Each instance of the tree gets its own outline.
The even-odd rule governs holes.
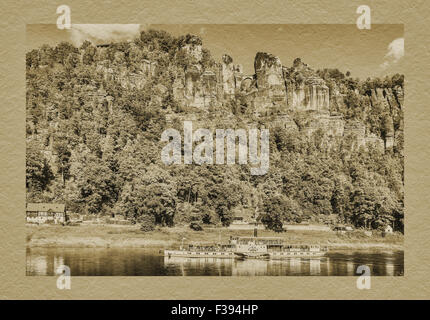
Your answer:
[[[64,65],[65,65],[66,60],[69,56],[71,54],[76,54],[78,53],[78,49],[71,44],[63,41],[59,44],[58,44],[54,50],[54,54],[56,62],[60,63]]]
[[[142,216],[147,215],[154,217],[155,223],[164,226],[172,226],[176,210],[176,183],[168,173],[151,164],[146,172],[143,172],[132,181],[124,186],[120,195],[118,209],[130,219],[136,221]]]
[[[82,63],[85,65],[89,65],[93,63],[95,60],[96,53],[96,49],[89,41],[85,41],[81,47],[81,51],[82,49],[84,51],[82,59]]]
[[[44,66],[48,66],[52,67],[55,59],[54,60],[55,54],[53,48],[52,49],[49,45],[43,44],[39,51],[40,60],[40,65]]]
[[[263,199],[262,212],[260,216],[261,222],[269,229],[279,232],[283,232],[283,222],[287,214],[291,214],[291,209],[295,209],[287,206],[292,205],[291,200],[289,203],[284,196],[278,193],[274,193],[266,196]]]
[[[338,215],[340,220],[342,220],[347,224],[351,218],[349,210],[347,210],[349,202],[349,196],[351,188],[352,187],[348,180],[343,176],[335,177],[334,183],[334,187],[331,199],[331,204],[333,213]]]
[[[48,186],[54,177],[52,172],[46,160],[35,144],[30,144],[27,149],[26,156],[26,183],[27,189],[31,192],[36,193],[40,193],[46,190]]]
[[[26,53],[26,77],[27,189],[29,198],[39,201],[64,201],[73,210],[95,214],[113,211],[123,213],[131,220],[148,219],[149,230],[156,225],[189,224],[193,218],[197,223],[229,225],[238,209],[249,210],[270,228],[281,231],[283,221],[298,221],[307,217],[327,221],[334,214],[338,220],[353,223],[358,227],[378,228],[391,222],[397,230],[403,230],[404,208],[403,99],[404,76],[399,74],[378,79],[371,78],[361,81],[352,78],[349,71],[344,74],[337,69],[325,69],[315,72],[298,58],[291,68],[284,68],[283,73],[288,86],[301,86],[308,78],[321,77],[330,90],[330,112],[340,113],[349,125],[358,122],[366,127],[366,134],[372,133],[382,137],[394,133],[395,143],[393,150],[383,152],[368,145],[357,149],[357,136],[351,135],[331,137],[331,123],[313,112],[287,111],[300,129],[296,131],[272,126],[281,110],[275,107],[265,116],[257,118],[252,115],[250,97],[238,92],[232,99],[212,101],[212,107],[205,111],[188,108],[181,99],[175,100],[174,82],[184,76],[184,71],[194,63],[199,64],[203,71],[216,71],[216,65],[208,50],[202,47],[202,61],[193,61],[192,50],[203,44],[201,38],[188,34],[177,38],[163,31],[150,30],[142,32],[133,42],[115,42],[101,49],[86,40],[79,49],[68,43],[61,43],[53,48],[47,45]],[[227,115],[239,128],[250,120],[270,129],[270,170],[265,176],[249,176],[249,165],[231,166],[186,165],[166,167],[160,160],[160,136],[167,126],[167,119],[181,111],[181,117],[187,116],[191,109],[200,118],[202,127],[225,128]],[[156,72],[149,77],[142,75],[142,58],[157,63]],[[143,77],[140,89],[132,86],[131,77]],[[102,69],[96,63],[107,58],[108,62]],[[179,116],[173,127],[182,130]],[[312,127],[315,131],[309,136],[303,133]],[[382,87],[386,96],[375,94]]]
[[[157,183],[157,184],[146,186],[142,188],[137,191],[141,196],[142,202],[142,211],[146,213],[155,217],[156,223],[165,226],[173,226],[173,219],[176,211],[175,192],[174,188],[170,185],[163,183]]]
[[[202,173],[207,177],[204,187],[205,190],[200,193],[202,196],[203,204],[214,209],[219,218],[221,223],[225,226],[230,225],[233,220],[233,214],[232,209],[239,204],[240,200],[241,189],[237,182],[228,178],[228,173],[222,173],[219,168],[215,167],[209,168]]]
[[[290,198],[286,198],[283,203],[284,207],[284,219],[287,221],[297,221],[297,219],[301,219],[303,213],[302,209],[299,204],[295,200]]]
[[[70,69],[69,70],[74,68],[77,67],[80,61],[79,59],[79,55],[76,53],[70,53],[67,58],[65,62],[65,65],[66,69]]]
[[[104,207],[113,207],[118,198],[118,191],[115,175],[101,159],[95,155],[87,147],[81,147],[81,151],[72,154],[70,173],[74,180],[72,184],[66,186],[67,200],[86,205],[84,210],[91,214],[97,214],[101,213]]]
[[[29,52],[26,53],[26,64],[27,68],[31,67],[36,68],[38,67],[40,63],[40,59],[39,50],[35,49],[34,49]]]
[[[147,214],[140,216],[137,220],[141,225],[141,231],[145,232],[149,232],[154,230],[155,228],[155,220],[154,216]]]

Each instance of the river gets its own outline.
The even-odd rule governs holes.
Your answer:
[[[72,276],[354,276],[359,265],[368,265],[373,276],[394,276],[403,275],[404,269],[404,255],[402,251],[386,251],[382,252],[366,251],[343,251],[329,252],[327,256],[320,258],[291,258],[287,260],[243,260],[233,259],[164,257],[158,249],[114,248],[27,248],[26,274],[30,276],[46,275],[50,276],[55,275],[55,270],[61,265],[66,265],[70,268]]]

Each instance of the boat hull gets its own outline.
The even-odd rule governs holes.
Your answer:
[[[216,258],[222,258],[231,259],[235,258],[235,256],[234,252],[218,252],[220,251],[208,252],[203,251],[201,252],[197,251],[177,250],[165,250],[164,252],[164,256],[169,257],[181,257],[194,258],[192,257],[199,258],[205,257]]]
[[[198,258],[206,258],[204,257],[213,258],[232,259],[236,258],[241,259],[268,259],[279,260],[291,258],[299,258],[301,257],[306,258],[321,257],[325,255],[327,251],[319,251],[311,252],[307,251],[285,252],[226,252],[214,251],[214,252],[178,250],[164,250],[164,257],[175,257]]]
[[[282,259],[295,258],[301,258],[299,257],[307,258],[320,257],[325,256],[327,252],[325,251],[317,251],[313,252],[271,252],[270,255],[270,259],[278,260]]]
[[[249,252],[248,252],[235,252],[235,254],[236,258],[243,259],[261,259],[265,260],[266,259],[270,259],[270,254],[268,253]]]

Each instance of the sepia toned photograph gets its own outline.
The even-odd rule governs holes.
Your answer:
[[[405,53],[403,24],[373,24],[371,30],[361,30],[354,24],[74,24],[66,31],[53,24],[27,24],[25,41],[26,141],[26,203],[22,218],[26,235],[26,276],[55,276],[59,270],[75,276],[356,276],[358,270],[368,270],[372,276],[404,276],[404,156]]]

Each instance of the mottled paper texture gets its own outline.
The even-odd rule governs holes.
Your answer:
[[[55,24],[58,16],[56,12],[58,3],[48,1],[42,6],[34,6],[31,2],[18,3],[6,2],[2,14],[2,64],[3,124],[1,128],[2,172],[3,182],[1,189],[2,263],[0,269],[2,280],[0,296],[5,299],[181,299],[369,299],[428,298],[427,275],[429,258],[427,234],[428,228],[426,210],[428,202],[426,195],[427,180],[426,149],[420,142],[425,141],[427,113],[425,109],[428,93],[425,87],[425,67],[428,63],[428,53],[425,49],[428,7],[424,0],[413,3],[379,1],[370,3],[372,24],[404,25],[405,54],[403,58],[405,79],[405,237],[404,246],[405,268],[403,277],[372,277],[371,290],[359,290],[356,285],[357,277],[86,277],[72,277],[71,290],[58,290],[56,277],[26,277],[26,259],[24,214],[25,210],[25,52],[29,49],[25,26],[37,24]],[[81,24],[259,24],[340,24],[355,25],[358,15],[355,10],[363,3],[347,1],[304,1],[298,2],[272,1],[249,3],[242,1],[219,1],[215,4],[209,1],[165,2],[135,2],[108,4],[96,1],[90,4],[83,2],[64,3],[70,6],[72,23]]]

